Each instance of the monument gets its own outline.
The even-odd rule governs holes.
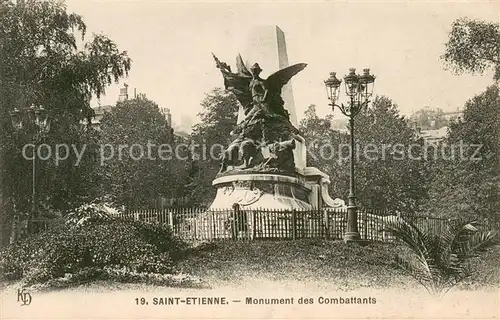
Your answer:
[[[271,72],[288,67],[289,63],[284,32],[277,26],[259,26],[253,28],[249,34],[248,38],[242,52],[246,65],[250,65],[254,62],[258,61],[261,68],[263,68],[263,75],[269,75]],[[294,127],[298,127],[298,125],[291,80],[288,83],[283,86],[281,95],[284,101],[286,110],[290,113],[290,121]],[[239,113],[238,122],[242,121],[242,115]]]
[[[221,72],[225,88],[235,95],[239,103],[239,117],[232,132],[233,140],[223,154],[219,173],[212,183],[218,191],[210,210],[239,208],[244,209],[258,208],[294,210],[344,206],[342,201],[332,200],[328,193],[329,177],[318,169],[306,166],[306,157],[305,142],[297,128],[297,123],[290,80],[306,68],[307,64],[299,63],[289,66],[284,35],[277,26],[265,29],[271,31],[270,42],[265,42],[265,33],[257,33],[261,43],[249,42],[251,46],[257,46],[260,56],[269,61],[269,57],[276,56],[279,70],[266,70],[269,75],[264,79],[261,75],[263,70],[257,60],[245,64],[241,55],[237,54],[235,71],[226,63],[221,61],[214,55],[216,66]]]
[[[247,65],[251,65],[251,62],[259,61],[260,67],[264,69],[263,74],[269,74],[273,71],[288,67],[289,63],[284,32],[278,26],[266,25],[252,28],[242,52]],[[298,124],[292,87],[292,81],[289,82],[283,86],[281,95],[284,101],[284,106],[289,114],[290,121],[294,127],[298,128]],[[296,167],[302,169],[306,168],[306,147],[305,142],[300,136],[296,141],[296,148],[293,150]],[[243,118],[243,113],[241,108],[238,117],[238,124]]]

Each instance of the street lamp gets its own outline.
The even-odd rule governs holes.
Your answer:
[[[36,163],[37,157],[36,148],[38,140],[41,136],[49,131],[50,127],[50,123],[48,117],[48,112],[41,106],[32,105],[30,108],[19,110],[17,108],[10,112],[12,125],[17,132],[21,131],[25,127],[31,128],[33,130],[30,130],[33,146],[32,169],[32,202],[31,213],[28,219],[28,232],[31,233],[32,223],[32,219],[37,215],[38,211],[36,179],[36,172],[37,168]],[[26,124],[26,117],[28,121]]]
[[[354,131],[354,117],[369,103],[369,99],[372,95],[375,78],[375,76],[371,75],[369,69],[363,69],[363,75],[356,74],[355,69],[350,67],[349,74],[344,77],[345,91],[349,100],[346,106],[342,102],[341,105],[336,104],[340,94],[340,89],[342,80],[337,79],[335,72],[331,72],[329,78],[324,82],[326,87],[328,99],[331,101],[330,105],[334,110],[336,106],[345,116],[349,117],[350,137],[350,181],[347,212],[347,230],[344,236],[344,242],[360,241],[360,235],[358,231],[357,216],[357,210],[355,192],[355,184],[354,175],[355,163],[354,150],[355,146]]]

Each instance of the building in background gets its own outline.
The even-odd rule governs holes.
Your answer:
[[[413,126],[418,136],[425,140],[426,143],[430,143],[435,144],[442,142],[448,135],[450,122],[454,121],[458,121],[462,119],[464,113],[463,109],[457,108],[456,111],[451,111],[445,112],[438,109],[441,112],[437,114],[435,118],[431,119],[427,126],[422,127],[422,124],[420,124],[413,120]],[[431,109],[427,105],[426,109]]]
[[[441,142],[447,137],[449,129],[447,126],[444,126],[439,129],[427,130],[420,130],[418,131],[419,137],[423,138],[424,139],[426,143],[435,144],[437,144]]]
[[[449,112],[444,112],[442,115],[448,120],[455,120],[462,119],[465,111],[458,108],[456,109],[458,110]]]
[[[91,124],[94,129],[99,130],[100,130],[100,123],[105,113],[110,112],[114,106],[110,105],[105,105],[107,106],[100,106],[93,108],[94,112],[94,116],[91,121]]]
[[[172,128],[172,116],[170,110],[170,108],[162,107],[160,107],[160,111],[164,116],[167,122],[168,126]]]
[[[443,141],[447,136],[449,131],[449,127],[448,126],[444,126],[440,128],[436,129],[432,129],[422,130],[422,128],[416,123],[418,122],[413,122],[413,128],[418,137],[424,139],[425,143],[437,144]]]
[[[118,101],[121,102],[128,100],[128,84],[126,83],[124,83],[124,87],[122,88],[120,88],[120,92],[119,94]]]
[[[189,139],[192,131],[192,129],[194,122],[192,117],[188,115],[184,114],[185,115],[181,115],[179,123],[173,121],[172,125],[175,135],[184,139]]]

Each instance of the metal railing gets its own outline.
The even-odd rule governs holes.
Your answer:
[[[128,211],[120,214],[120,218],[139,220],[154,223],[167,224],[176,236],[186,239],[208,240],[217,239],[250,240],[255,239],[292,239],[317,238],[337,240],[342,239],[346,230],[347,218],[347,209],[291,210],[257,209],[249,210],[207,210],[203,208],[186,208],[184,209],[143,210]],[[383,231],[389,217],[394,215],[386,211],[365,209],[358,209],[358,227],[361,238],[365,240],[389,242],[396,240],[393,236]],[[421,230],[437,232],[441,232],[451,220],[444,218],[425,216],[404,216]],[[498,229],[498,225],[487,224],[485,228]]]

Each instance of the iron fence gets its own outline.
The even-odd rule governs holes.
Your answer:
[[[256,239],[302,239],[307,238],[342,239],[347,227],[347,209],[291,210],[258,209],[248,210],[207,210],[203,208],[194,208],[174,209],[170,208],[161,210],[140,210],[128,211],[120,214],[120,218],[139,220],[154,223],[167,224],[176,236],[186,239],[206,240],[217,239],[249,240]],[[396,240],[391,234],[383,231],[392,215],[386,211],[366,209],[358,209],[358,227],[361,238],[365,240],[389,242]],[[450,219],[426,216],[405,216],[404,218],[413,223],[422,230],[437,232],[442,232],[450,222]],[[485,228],[498,229],[498,225],[486,224]]]

